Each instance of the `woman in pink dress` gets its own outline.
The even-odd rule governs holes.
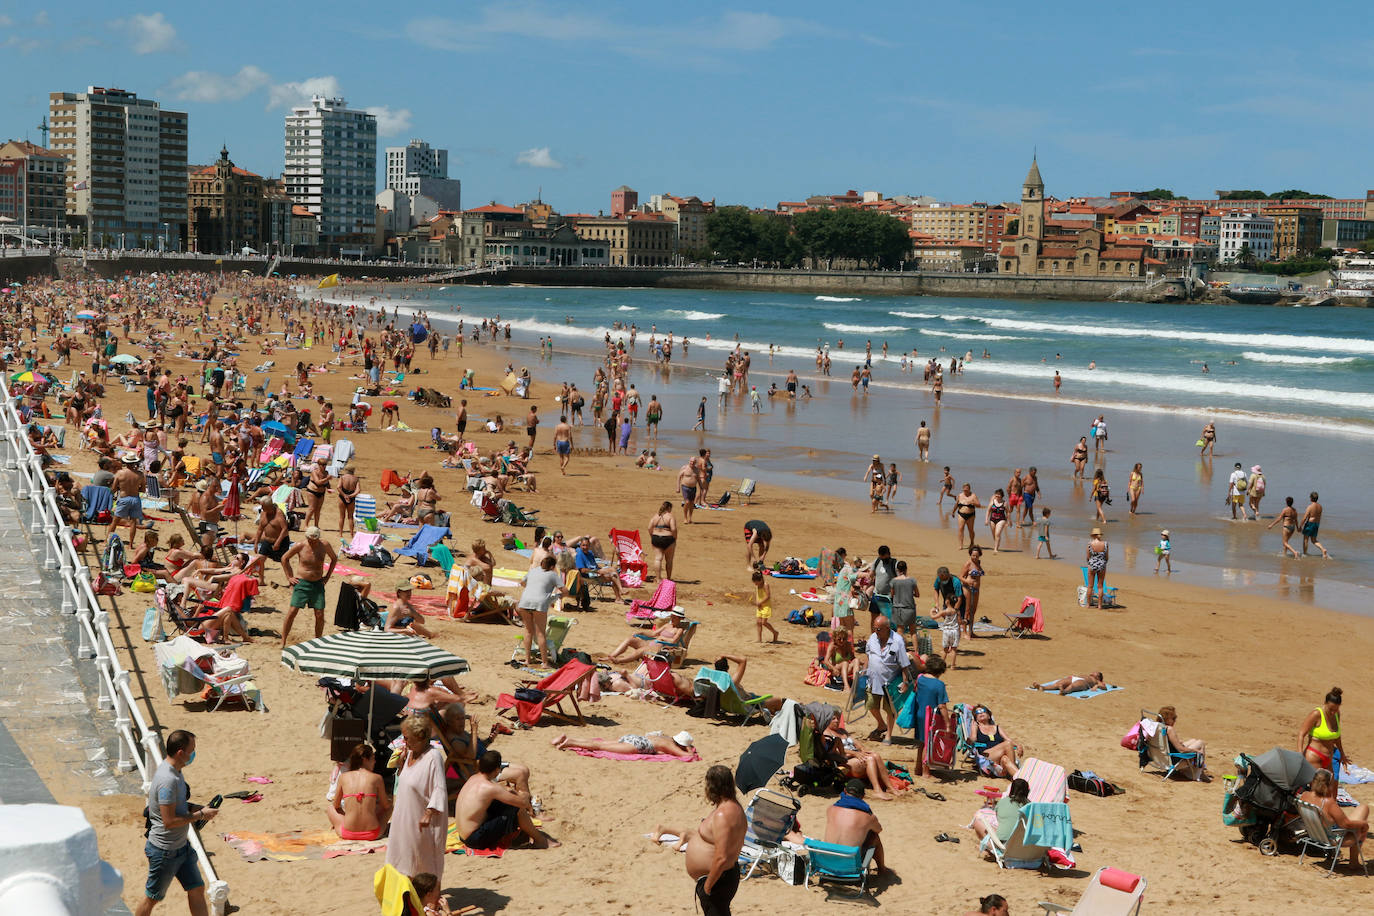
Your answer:
[[[419,716],[409,716],[401,727],[405,745],[397,774],[386,861],[404,875],[431,873],[442,879],[448,823],[443,752],[430,745],[431,728],[428,720]]]

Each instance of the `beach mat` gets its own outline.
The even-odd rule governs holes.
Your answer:
[[[456,821],[450,821],[446,837],[446,844],[445,851],[450,854],[497,858],[501,857],[505,851],[504,847],[483,850],[466,848],[458,834],[458,829]],[[541,823],[538,819],[535,819],[536,826]]]
[[[449,616],[447,608],[447,594],[433,595],[412,594],[411,603],[423,616],[445,617]],[[383,599],[387,602],[395,602],[396,596],[394,592],[378,592],[373,593],[379,598]]]
[[[623,761],[666,761],[697,762],[702,759],[698,753],[689,758],[682,758],[667,754],[645,754],[623,753],[583,748],[569,748],[581,756]]]
[[[767,571],[767,574],[772,577],[782,579],[801,579],[810,580],[816,578],[816,573],[790,574],[785,574],[774,571]]]
[[[1087,691],[1082,691],[1066,694],[1063,696],[1078,698],[1090,698],[1123,689],[1122,687],[1114,685],[1106,685],[1108,686]],[[1042,682],[1040,686],[1044,687],[1054,682]],[[1027,686],[1026,690],[1033,690],[1035,689]]]
[[[226,843],[237,850],[246,862],[258,862],[262,861],[283,862],[327,859],[351,855],[364,855],[386,850],[386,840],[364,841],[342,840],[334,830],[328,828],[271,833],[240,831],[220,835]]]

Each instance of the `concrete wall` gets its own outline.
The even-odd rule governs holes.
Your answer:
[[[26,256],[24,257],[0,257],[0,280],[7,284],[11,282],[23,282],[34,277],[50,277],[58,275],[54,259],[48,256]]]
[[[749,290],[821,294],[872,295],[933,295],[1052,299],[1107,300],[1124,287],[1142,287],[1144,280],[1082,278],[1050,278],[985,274],[922,274],[893,272],[761,270],[712,270],[629,268],[515,268],[503,271],[498,277],[477,277],[472,281],[558,286],[637,287]]]

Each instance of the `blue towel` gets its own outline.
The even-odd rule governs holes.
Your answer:
[[[1026,822],[1024,842],[1028,845],[1068,850],[1073,844],[1073,828],[1068,804],[1062,803],[1037,803],[1033,802],[1024,806],[1021,811],[1021,816]]]
[[[1107,685],[1107,686],[1090,690],[1071,693],[1064,695],[1076,698],[1092,698],[1107,693],[1123,689],[1122,687],[1114,685]],[[1048,686],[1051,682],[1046,682],[1040,686]],[[1034,690],[1034,687],[1028,687],[1027,690]],[[1057,695],[1057,691],[1052,692]],[[1044,691],[1048,693],[1052,691]]]
[[[88,485],[82,488],[81,492],[84,508],[84,520],[89,521],[93,519],[97,513],[104,511],[112,511],[113,505],[113,498],[111,490],[107,487]]]
[[[859,810],[871,814],[873,809],[863,800],[847,794],[843,792],[833,805],[837,807]]]

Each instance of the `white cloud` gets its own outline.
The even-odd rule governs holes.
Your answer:
[[[39,10],[32,21],[32,25],[35,27],[46,27],[51,25],[51,21],[49,15],[46,10]]]
[[[6,15],[0,14],[0,28],[6,28],[11,27],[14,23],[13,19]]]
[[[343,92],[337,77],[331,75],[308,78],[297,82],[288,82],[272,85],[269,89],[268,109],[290,108],[299,105],[307,104],[313,96],[334,97],[343,97]]]
[[[533,168],[550,169],[562,169],[564,165],[553,157],[549,146],[528,149],[517,154],[516,159],[517,164]]]
[[[176,28],[160,11],[149,14],[136,14],[111,22],[113,27],[125,33],[131,43],[133,50],[138,54],[143,55],[174,50],[179,47]]]
[[[227,75],[206,71],[190,71],[174,79],[163,91],[180,100],[211,103],[239,100],[271,84],[271,76],[254,65],[246,65],[235,74]]]
[[[16,51],[21,54],[30,54],[44,46],[45,42],[43,40],[30,37],[23,37],[16,34],[5,39],[0,45],[2,47]]]
[[[404,133],[410,130],[412,123],[412,112],[405,108],[394,110],[387,106],[369,106],[365,110],[377,118],[377,131],[379,136],[392,136]]]

